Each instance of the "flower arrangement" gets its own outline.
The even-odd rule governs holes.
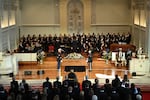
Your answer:
[[[78,59],[85,58],[79,53],[74,53],[76,52],[68,54],[66,57],[63,58],[70,59]]]
[[[37,62],[38,62],[42,63],[45,56],[45,52],[43,51],[38,53],[37,54]]]
[[[102,58],[106,60],[110,60],[111,58],[111,52],[103,51],[102,56]]]

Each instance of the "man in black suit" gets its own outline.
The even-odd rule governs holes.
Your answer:
[[[92,71],[92,60],[93,62],[92,58],[93,60],[92,55],[92,51],[90,50],[87,52],[89,53],[88,56],[88,61],[89,71]]]
[[[88,76],[86,76],[84,81],[82,83],[82,90],[83,90],[88,86],[90,89],[91,87],[91,81],[88,80]]]
[[[15,77],[13,77],[11,82],[10,83],[10,93],[14,93],[15,95],[15,99],[16,97],[18,92],[19,84],[18,86],[18,81],[15,80]]]
[[[59,77],[56,77],[56,81],[53,82],[53,87],[56,88],[61,88],[61,82],[59,81]]]
[[[46,77],[46,81],[44,82],[43,83],[43,91],[46,92],[47,95],[48,93],[47,100],[51,100],[52,98],[52,84],[53,83],[49,82],[49,77]]]
[[[132,58],[132,52],[129,48],[126,52],[125,56],[127,61],[127,62],[126,66],[129,67],[129,62]]]
[[[112,87],[116,88],[120,87],[120,80],[118,76],[119,75],[115,75],[115,79],[112,80]]]

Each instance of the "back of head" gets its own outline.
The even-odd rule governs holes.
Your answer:
[[[109,83],[109,79],[104,80],[107,82],[105,83]]]
[[[49,77],[46,77],[46,81],[49,81]]]
[[[92,98],[92,100],[98,100],[98,97],[95,95],[93,95]]]
[[[139,94],[136,95],[136,100],[142,100],[142,96]]]
[[[59,76],[58,77],[57,75],[56,80],[59,81]]]
[[[54,100],[60,100],[59,97],[59,95],[55,95],[53,99]]]
[[[131,83],[131,88],[135,88],[135,84],[133,83]]]
[[[95,83],[97,83],[98,85],[99,81],[96,77],[95,79]]]
[[[116,80],[118,77],[117,73],[115,76]]]

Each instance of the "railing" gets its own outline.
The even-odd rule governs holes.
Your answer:
[[[56,80],[57,75],[58,76],[62,78],[61,79],[60,81],[64,80],[65,76],[67,76],[69,72],[63,71],[65,70],[49,69],[36,69],[32,70],[23,70],[19,71],[18,75],[15,77],[19,80],[22,80],[23,78],[27,80],[45,80],[46,77],[49,77],[51,81]],[[130,70],[120,69],[94,69],[91,71],[88,69],[87,68],[85,72],[75,72],[75,74],[76,74],[79,81],[80,82],[84,80],[85,76],[88,76],[88,78],[93,80],[93,79],[97,78],[102,79],[107,79],[105,78],[113,79],[115,75],[115,74],[119,74],[117,75],[121,78],[124,78],[122,77],[126,74],[130,76],[129,71]]]

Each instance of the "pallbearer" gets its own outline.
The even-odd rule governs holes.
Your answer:
[[[62,49],[60,48],[58,49],[57,58],[57,65],[58,75],[60,78],[61,74],[61,70],[60,66],[61,68],[62,56]]]
[[[92,60],[93,62],[92,57],[92,51],[90,49],[88,52],[88,61],[89,71],[92,71]]]

